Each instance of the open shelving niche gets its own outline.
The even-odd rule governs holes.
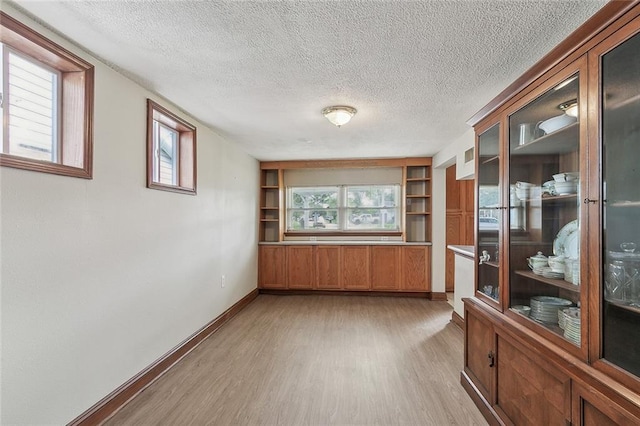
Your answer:
[[[281,238],[281,215],[282,193],[281,189],[282,177],[281,171],[277,169],[266,169],[261,171],[260,194],[260,219],[259,240],[263,242],[278,242]]]
[[[406,165],[405,176],[405,239],[409,242],[427,242],[431,240],[431,165]]]

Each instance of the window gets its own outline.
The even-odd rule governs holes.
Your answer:
[[[196,194],[196,128],[156,103],[148,99],[148,110],[147,147],[148,154],[147,163],[148,172],[147,183],[148,188]]]
[[[400,228],[400,202],[400,185],[360,185],[344,186],[308,187],[287,187],[287,231],[319,231],[384,232],[388,231],[399,232]]]
[[[87,178],[92,177],[92,144],[93,66],[64,49],[0,11],[1,30],[0,35],[0,111],[3,122],[3,130],[0,139],[0,165],[49,173]]]

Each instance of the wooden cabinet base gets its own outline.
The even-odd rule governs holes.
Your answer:
[[[264,244],[259,246],[258,285],[259,289],[298,291],[335,291],[389,294],[395,292],[405,295],[415,294],[435,300],[446,300],[445,292],[431,292],[431,247],[427,245],[405,244],[298,244]]]
[[[640,394],[600,372],[582,360],[570,354],[475,298],[465,299],[465,365],[461,377],[461,383],[476,405],[491,425],[514,424],[523,425],[561,424],[585,425],[623,425],[640,424]]]
[[[286,289],[259,289],[259,294],[284,295],[333,295],[356,296],[376,296],[399,297],[406,297],[425,298],[436,301],[431,292],[414,292],[382,291],[365,291],[333,290],[308,290]]]

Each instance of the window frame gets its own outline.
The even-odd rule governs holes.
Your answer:
[[[355,235],[378,236],[402,236],[402,186],[395,183],[388,184],[354,184],[332,185],[299,186],[285,187],[286,196],[285,215],[285,235],[292,236],[319,235]],[[348,198],[349,188],[364,187],[362,186],[377,187],[394,187],[396,191],[396,206],[387,208],[390,210],[395,210],[397,229],[372,228],[366,229],[350,229],[349,226],[349,213],[347,212],[358,209],[362,210],[373,209],[381,210],[385,207],[349,207]],[[290,228],[291,220],[291,214],[295,211],[308,210],[312,211],[323,210],[322,208],[302,208],[290,206],[294,190],[302,188],[336,188],[338,203],[337,207],[323,209],[328,211],[337,210],[337,229],[327,229],[324,227],[319,227],[307,228],[298,230]]]
[[[0,10],[0,41],[9,49],[30,61],[51,68],[59,73],[58,87],[60,98],[56,113],[58,117],[58,151],[56,161],[40,160],[4,153],[4,147],[0,147],[0,166],[81,178],[92,179],[93,167],[93,119],[94,97],[94,66],[3,12]]]
[[[197,157],[196,153],[197,143],[196,127],[159,104],[147,98],[147,188],[196,195],[197,181]],[[163,126],[174,131],[178,134],[175,149],[177,151],[176,172],[177,183],[171,185],[160,182],[160,161],[155,143],[156,129],[155,122],[159,123],[157,127]],[[159,139],[160,132],[156,132]],[[158,176],[155,175],[158,170]]]

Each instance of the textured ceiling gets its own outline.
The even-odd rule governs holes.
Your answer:
[[[260,160],[390,157],[432,155],[468,131],[465,121],[605,4],[604,0],[376,1],[113,1],[18,1],[10,3],[75,42],[137,82],[168,99]],[[359,111],[350,123],[337,129],[320,115],[321,108],[337,104],[351,105]]]

